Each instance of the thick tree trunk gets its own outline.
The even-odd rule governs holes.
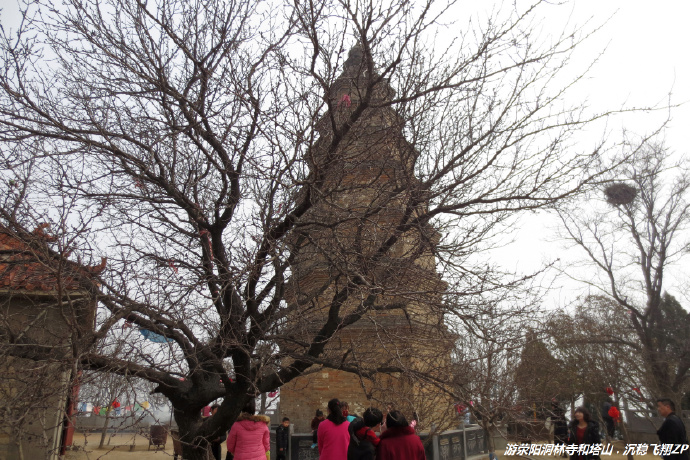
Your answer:
[[[174,416],[179,429],[180,440],[182,444],[183,452],[183,458],[186,460],[214,460],[212,453],[210,449],[210,444],[202,437],[197,435],[203,421],[198,410],[191,413],[186,413],[178,410],[174,410]]]

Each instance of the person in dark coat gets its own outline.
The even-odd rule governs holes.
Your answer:
[[[285,460],[287,457],[287,455],[289,444],[290,419],[288,417],[284,417],[280,426],[277,427],[276,432],[276,438],[277,460]]]
[[[357,417],[351,422],[349,427],[350,435],[350,441],[347,458],[349,460],[374,460],[376,449],[380,441],[375,431],[379,429],[383,419],[383,414],[378,408],[368,408],[364,413],[362,418]]]
[[[608,397],[603,405],[602,418],[604,422],[607,434],[609,438],[614,438],[615,428],[615,421],[613,417],[608,413],[613,406],[613,401]]]
[[[312,439],[313,443],[311,447],[314,448],[317,446],[317,442],[318,428],[319,424],[325,419],[323,412],[320,410],[316,410],[315,417],[311,420]]]
[[[376,460],[426,460],[425,452],[420,438],[415,432],[414,428],[410,427],[406,419],[400,411],[394,410],[387,414],[386,419],[387,429],[381,434],[379,444],[376,451]]]
[[[591,420],[591,414],[585,407],[578,407],[574,413],[574,418],[569,425],[568,444],[574,444],[578,445],[585,444],[601,444],[601,435],[599,430],[599,426],[596,422]],[[570,460],[600,459],[599,455],[580,455],[576,452],[570,456]]]
[[[566,444],[568,440],[568,422],[566,418],[564,409],[560,407],[557,403],[553,403],[552,408],[552,424],[554,428],[554,444]],[[563,453],[562,456],[567,458],[567,454]]]
[[[211,440],[210,445],[211,443],[211,448],[212,454],[215,460],[221,460],[221,448],[222,444],[226,439],[227,437],[225,433],[224,433]],[[210,409],[210,416],[213,416],[218,410],[220,406],[217,404],[213,404]]]
[[[683,421],[675,413],[675,405],[672,400],[664,398],[657,401],[657,408],[659,415],[665,418],[663,423],[657,432],[661,444],[688,444],[687,433]],[[661,456],[667,460],[688,460],[688,451],[683,451],[685,452]]]

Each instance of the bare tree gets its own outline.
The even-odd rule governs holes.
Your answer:
[[[688,245],[686,233],[690,219],[690,208],[687,200],[690,183],[686,161],[671,164],[670,153],[663,145],[647,142],[630,147],[634,153],[605,189],[605,199],[589,196],[592,212],[584,213],[580,211],[561,214],[567,238],[577,246],[583,249],[590,265],[595,267],[597,276],[584,279],[588,284],[600,290],[619,305],[616,313],[626,315],[631,334],[622,334],[620,327],[601,331],[592,338],[600,343],[610,343],[629,348],[644,364],[644,384],[655,397],[669,397],[678,402],[687,387],[690,364],[690,338],[687,334],[688,316],[672,297],[665,294],[665,282],[679,262],[687,253]]]
[[[457,326],[460,333],[455,354],[456,399],[476,418],[478,424],[484,429],[491,458],[495,456],[495,445],[493,437],[510,421],[524,421],[528,409],[531,405],[529,400],[522,395],[519,376],[521,352],[540,336],[538,319],[541,313],[537,303],[526,298],[498,301],[485,298],[485,302],[464,310],[467,314]],[[530,396],[537,395],[535,390]]]
[[[573,403],[582,396],[586,402],[597,402],[605,393],[605,388],[610,387],[616,390],[628,390],[640,385],[640,373],[642,369],[638,366],[629,343],[636,343],[636,338],[624,308],[610,298],[599,295],[590,295],[575,303],[573,311],[559,311],[551,315],[548,322],[548,330],[556,355],[571,370],[569,399]]]
[[[30,2],[18,32],[3,31],[0,48],[0,132],[3,174],[1,220],[14,237],[26,240],[35,224],[49,221],[56,242],[41,263],[69,262],[70,274],[101,305],[96,330],[72,349],[71,362],[82,369],[131,376],[152,382],[172,403],[188,459],[203,458],[206,440],[229,428],[246,401],[320,367],[350,371],[365,378],[402,372],[441,388],[437,375],[403,367],[399,362],[362,359],[342,334],[364,320],[378,327],[383,346],[394,346],[401,322],[379,322],[388,312],[436,331],[446,316],[466,317],[462,309],[487,292],[516,289],[522,281],[496,271],[476,256],[517,212],[550,206],[593,185],[600,172],[588,169],[604,150],[577,152],[570,144],[571,135],[601,113],[586,117],[580,107],[566,107],[562,100],[569,86],[552,89],[553,77],[567,65],[570,53],[585,36],[573,29],[547,43],[538,43],[529,29],[540,2],[523,11],[496,11],[484,27],[472,26],[444,47],[431,41],[453,4],[349,1],[283,4],[274,2],[74,0],[58,6],[46,1]],[[20,346],[7,337],[2,346],[7,353],[39,361],[47,350],[37,344]],[[312,260],[326,268],[309,289],[294,276]],[[75,268],[107,256],[106,269],[94,278]],[[202,421],[199,409],[217,398],[225,398],[216,416]],[[432,323],[410,305],[421,299],[435,310]],[[423,271],[425,281],[413,289],[402,282]],[[123,341],[122,325],[126,320],[138,333]],[[443,302],[442,289],[463,302]]]

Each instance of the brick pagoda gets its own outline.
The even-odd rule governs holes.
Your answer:
[[[367,311],[358,322],[337,332],[327,345],[324,359],[340,362],[349,369],[389,368],[402,370],[368,379],[355,373],[315,365],[308,373],[281,387],[280,412],[294,423],[296,432],[307,432],[316,409],[326,410],[327,400],[336,397],[349,403],[351,412],[359,414],[368,406],[399,408],[409,417],[416,411],[422,427],[440,426],[451,411],[451,401],[438,388],[420,383],[419,375],[438,377],[449,371],[451,336],[444,327],[441,304],[445,285],[437,271],[434,252],[440,236],[429,224],[414,220],[427,205],[425,190],[413,172],[418,154],[403,135],[404,120],[390,105],[394,92],[387,81],[370,71],[360,47],[356,46],[350,52],[342,73],[332,86],[331,95],[333,119],[328,115],[318,121],[319,140],[308,154],[310,177],[316,181],[317,192],[313,194],[313,207],[290,242],[294,260],[287,298],[293,312],[289,314],[286,328],[291,339],[280,346],[298,355],[307,338],[314,337],[327,316],[334,298],[353,281],[357,285],[340,311],[341,319],[356,311]],[[333,128],[345,125],[364,100],[369,102],[351,129],[334,132]],[[332,148],[334,136],[341,137],[337,148]],[[389,249],[382,251],[392,237],[396,237]],[[409,224],[398,233],[402,222]]]

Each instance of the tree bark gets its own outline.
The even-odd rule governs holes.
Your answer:
[[[174,410],[174,414],[179,430],[183,453],[184,460],[213,460],[213,456],[210,449],[210,445],[204,437],[197,435],[201,426],[203,421],[198,410],[191,413],[187,413],[182,411]]]
[[[106,415],[104,425],[102,431],[99,447],[99,448],[103,448],[108,429],[111,410],[106,410]]]

